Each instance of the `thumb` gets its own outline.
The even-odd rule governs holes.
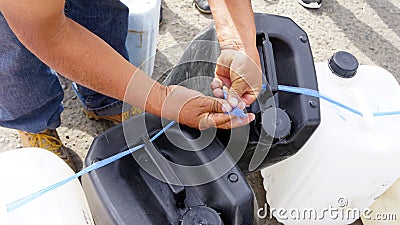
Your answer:
[[[226,99],[232,107],[238,107],[242,110],[245,106],[245,104],[242,99],[245,94],[246,93],[249,86],[248,85],[244,79],[238,79],[234,82],[233,82],[231,87],[228,91],[227,94]]]
[[[215,98],[209,97],[204,97],[208,99],[206,99],[205,103],[207,103],[207,107],[206,110],[208,111],[200,121],[199,124],[199,129],[202,130],[207,129],[211,127],[215,127],[224,129],[228,129],[238,127],[245,125],[249,123],[255,119],[255,114],[247,114],[247,118],[238,118],[234,115],[224,113],[233,110],[226,100],[222,99]]]

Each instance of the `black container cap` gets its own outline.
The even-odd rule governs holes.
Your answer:
[[[334,74],[340,77],[345,78],[350,78],[354,77],[357,71],[359,63],[356,57],[350,53],[343,51],[337,51],[329,60],[329,67]]]
[[[274,107],[270,107],[263,113],[262,118],[262,126],[265,132],[270,136],[278,139],[283,138],[289,135],[290,134],[291,126],[291,121],[287,113],[283,110],[279,108]]]
[[[223,223],[218,213],[213,209],[209,207],[203,206],[196,206],[187,211],[184,215],[182,221],[181,225],[200,225],[198,224],[205,225],[223,225]]]

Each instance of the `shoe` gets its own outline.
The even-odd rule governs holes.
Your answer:
[[[322,1],[323,0],[298,0],[299,4],[300,4],[304,7],[312,9],[317,9],[321,7]]]
[[[211,14],[211,10],[209,5],[208,0],[194,0],[195,5],[198,10],[203,13],[207,14]]]
[[[58,135],[56,130],[51,130],[47,129],[39,133],[31,133],[19,130],[19,135],[22,142],[23,147],[35,147],[45,149],[55,154],[65,161],[70,167],[74,172],[77,172],[74,164],[66,148],[62,143]]]
[[[96,115],[96,113],[92,111],[90,111],[84,108],[83,111],[89,119],[94,120],[103,120],[110,121],[114,123],[114,125],[117,125],[121,123],[126,120],[135,115],[141,114],[143,112],[142,110],[135,107],[131,107],[130,109],[122,113],[117,115],[107,116],[100,116]]]

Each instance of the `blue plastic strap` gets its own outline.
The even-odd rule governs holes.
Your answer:
[[[7,204],[7,211],[10,212],[31,201],[46,193],[59,187],[85,174],[114,162],[125,156],[130,154],[144,147],[144,145],[142,144],[110,157],[94,163],[77,173],[72,176],[41,190],[37,192],[15,201]],[[360,116],[364,116],[362,113],[352,108],[334,100],[327,96],[315,90],[305,88],[295,87],[283,85],[278,85],[278,90],[281,91],[306,95],[323,99],[344,109]],[[166,126],[151,138],[150,141],[154,141],[167,130],[177,122],[172,121]],[[227,114],[233,114],[240,118],[247,118],[247,114],[238,108],[236,107],[230,112]],[[397,115],[400,115],[400,111],[390,111],[388,112],[378,112],[373,114],[375,117]],[[224,98],[227,99],[227,94],[224,90]],[[264,84],[261,88],[265,89],[268,87]]]
[[[59,187],[85,174],[97,169],[105,166],[120,159],[121,158],[134,152],[144,147],[144,144],[140,144],[142,145],[137,146],[115,155],[94,163],[75,174],[61,181],[39,191],[22,198],[11,203],[7,204],[7,212],[11,212],[16,209],[25,204],[26,204],[42,195]],[[167,130],[177,122],[172,121],[166,126],[151,138],[150,141],[154,141]]]
[[[233,108],[230,112],[227,112],[227,114],[231,114],[236,116],[240,118],[247,118],[247,114],[242,110],[237,107]],[[226,91],[223,91],[224,95],[224,99],[227,99],[227,95]]]
[[[363,114],[355,109],[354,109],[339,102],[334,100],[331,98],[317,91],[312,89],[296,87],[283,85],[278,85],[278,90],[292,93],[301,94],[318,98],[320,98],[338,106],[344,109],[360,116],[363,117]],[[237,116],[240,118],[246,118],[247,116],[243,111],[236,107],[230,112],[228,112],[228,114],[232,114]],[[262,88],[266,90],[267,86],[266,84],[262,85]],[[224,99],[226,99],[227,95],[226,91],[224,91]]]
[[[376,117],[388,116],[399,115],[400,115],[400,111],[391,111],[387,112],[378,112],[372,114]]]
[[[320,98],[338,106],[344,109],[356,114],[360,116],[364,115],[360,112],[352,108],[334,100],[331,98],[315,90],[304,88],[281,85],[278,85],[278,90],[293,93],[302,94],[306,95]],[[400,111],[388,111],[386,112],[377,112],[373,113],[374,118],[375,117],[390,116],[400,115]],[[263,85],[261,88],[266,89],[267,85]]]
[[[282,85],[278,85],[278,90],[287,92],[301,94],[319,98],[323,99],[344,109],[360,116],[363,117],[363,114],[355,109],[352,108],[334,100],[331,98],[315,90],[310,89],[306,88],[295,87]]]

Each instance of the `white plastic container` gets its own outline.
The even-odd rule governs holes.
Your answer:
[[[2,201],[4,200],[2,196],[1,195],[0,193],[0,224],[3,225],[10,225],[9,221],[9,217],[7,212],[6,203]]]
[[[159,30],[159,23],[161,0],[120,0],[129,8],[128,31],[126,45],[129,54],[130,62],[144,71],[150,76],[152,75],[154,67],[156,49],[157,45],[157,38]]]
[[[285,224],[349,224],[355,221],[359,215],[351,216],[349,210],[356,210],[362,212],[368,207],[400,177],[400,149],[399,145],[400,135],[400,115],[374,117],[373,112],[400,111],[400,87],[395,78],[387,71],[381,68],[372,66],[360,66],[355,77],[347,79],[341,78],[331,73],[327,63],[316,63],[317,80],[320,92],[334,99],[363,113],[362,117],[321,99],[321,123],[315,132],[299,152],[290,158],[263,170],[264,186],[267,192],[267,200],[275,217],[281,222]],[[316,212],[318,216],[306,216],[310,211]],[[329,208],[333,215],[329,215]]]
[[[78,180],[76,179],[56,189],[50,191],[27,203],[9,212],[4,212],[6,207],[5,205],[43,189],[73,175],[74,173],[67,164],[54,154],[46,150],[34,148],[7,151],[0,154],[0,175],[1,179],[0,188],[0,217],[1,224],[20,225],[94,225],[93,219],[90,211],[82,188]]]

